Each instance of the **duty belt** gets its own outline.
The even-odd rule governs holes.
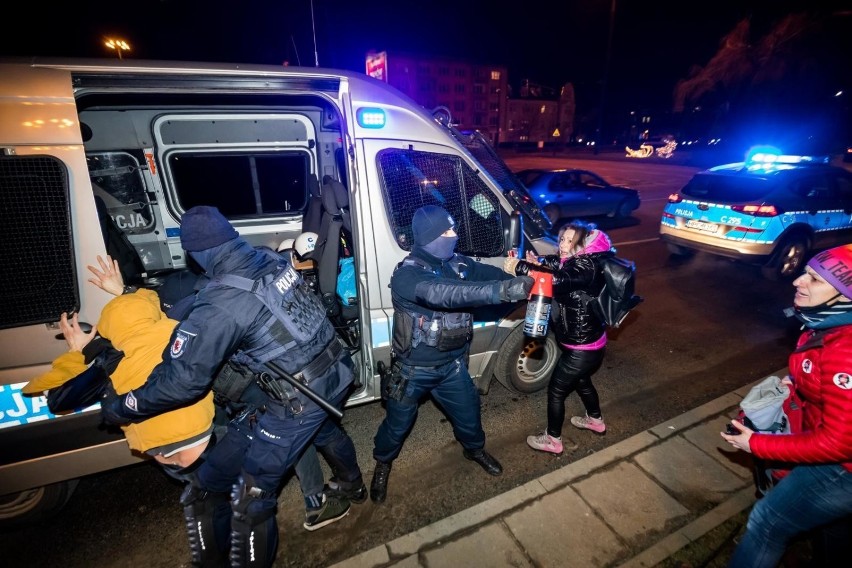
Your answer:
[[[326,372],[329,368],[338,358],[342,350],[341,344],[335,337],[326,349],[322,352],[310,363],[299,372],[292,375],[300,382],[306,384]]]

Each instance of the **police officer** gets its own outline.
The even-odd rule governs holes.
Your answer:
[[[467,369],[466,356],[472,336],[472,314],[467,310],[480,306],[525,300],[534,281],[528,276],[510,277],[500,269],[453,253],[458,239],[453,218],[442,207],[427,205],[415,211],[412,221],[414,244],[412,251],[395,270],[391,280],[392,301],[394,306],[393,349],[397,363],[391,381],[392,388],[387,400],[386,415],[375,436],[373,454],[376,464],[370,490],[371,499],[378,504],[386,499],[388,480],[393,460],[399,455],[404,441],[417,417],[419,401],[430,394],[449,416],[456,439],[462,444],[464,457],[477,463],[490,475],[501,475],[501,464],[484,449],[485,436],[481,423],[480,397]]]
[[[170,349],[144,386],[103,402],[102,411],[107,422],[122,424],[143,419],[202,397],[210,388],[222,360],[239,361],[256,374],[266,370],[266,362],[275,364],[340,409],[348,396],[354,379],[352,358],[343,350],[318,298],[309,292],[297,272],[291,268],[277,281],[288,309],[285,316],[275,317],[267,306],[249,291],[229,286],[208,285],[198,293],[192,309],[174,332]],[[242,415],[231,422],[228,434],[196,472],[194,486],[183,496],[184,503],[194,503],[202,536],[214,535],[214,544],[199,538],[190,542],[193,552],[209,553],[211,546],[223,552],[229,545],[222,542],[228,494],[233,517],[230,523],[230,566],[246,567],[271,566],[277,549],[276,496],[281,480],[312,441],[320,448],[333,448],[333,452],[322,452],[329,462],[340,490],[364,487],[352,440],[317,402],[282,380],[268,390],[263,413]],[[228,274],[255,280],[278,271],[280,259],[253,247],[239,236],[229,222],[215,207],[197,206],[184,213],[181,226],[181,245],[214,282]]]

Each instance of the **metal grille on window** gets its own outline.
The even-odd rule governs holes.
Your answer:
[[[410,251],[413,245],[411,223],[414,212],[419,208],[426,205],[440,206],[447,210],[456,221],[459,240],[456,250],[462,254],[473,256],[492,256],[502,253],[502,223],[496,199],[481,182],[473,171],[466,167],[459,157],[441,154],[395,149],[381,151],[378,157],[385,201],[391,223],[397,242],[402,249]]]
[[[57,321],[61,313],[75,310],[80,303],[77,295],[68,198],[68,176],[63,164],[54,158],[42,156],[0,156],[0,264],[3,268],[4,277],[0,279],[0,329]]]

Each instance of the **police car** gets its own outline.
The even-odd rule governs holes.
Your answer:
[[[852,242],[852,175],[845,169],[828,165],[828,157],[782,155],[771,152],[753,152],[744,162],[722,165],[697,173],[680,191],[670,196],[662,214],[660,234],[672,254],[685,256],[700,251],[761,265],[765,278],[774,279],[797,277],[813,251]]]

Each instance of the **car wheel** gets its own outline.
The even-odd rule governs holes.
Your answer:
[[[615,213],[615,218],[625,218],[630,216],[633,210],[633,209],[629,200],[625,199],[618,206]]]
[[[55,514],[64,507],[77,487],[78,480],[74,479],[41,487],[34,488],[19,492],[0,496],[0,529],[4,530],[29,525],[47,518]]]
[[[667,247],[670,253],[675,256],[684,257],[690,257],[694,255],[695,251],[686,247],[670,243],[667,243]]]
[[[553,226],[555,227],[560,218],[560,209],[558,205],[552,204],[548,204],[542,209],[543,213],[547,216]]]
[[[776,250],[772,260],[762,267],[762,273],[764,277],[770,280],[775,280],[790,279],[798,276],[804,265],[809,249],[808,240],[802,236],[792,236],[785,239]]]
[[[552,333],[548,334],[545,338],[537,339],[527,337],[523,332],[523,325],[518,325],[509,335],[499,351],[496,367],[497,379],[510,390],[521,393],[532,393],[543,389],[548,383],[560,355],[558,346]]]

